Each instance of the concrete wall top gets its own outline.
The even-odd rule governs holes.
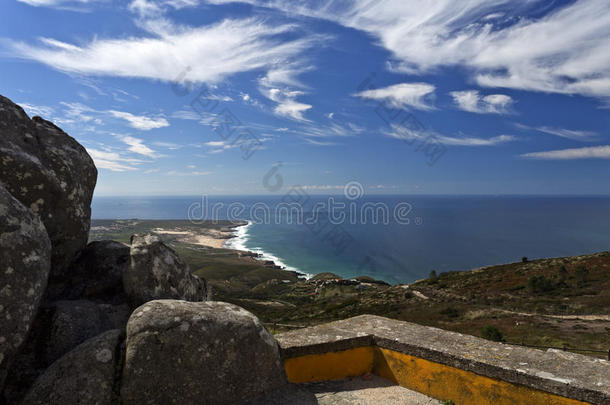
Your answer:
[[[375,346],[396,351],[484,376],[583,401],[610,404],[610,362],[582,355],[553,350],[544,351],[488,341],[477,337],[371,315],[364,315],[276,335],[285,358],[298,357],[310,354],[318,354],[365,346]]]

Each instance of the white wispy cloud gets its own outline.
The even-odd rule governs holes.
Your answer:
[[[182,145],[170,142],[160,141],[156,141],[152,143],[152,144],[159,147],[164,148],[171,150],[176,150],[180,149],[185,145]]]
[[[16,0],[19,2],[27,4],[32,6],[39,7],[57,7],[64,8],[73,5],[84,5],[99,2],[106,1],[104,0]]]
[[[331,146],[336,145],[338,144],[334,142],[322,141],[317,140],[308,138],[304,138],[304,141],[309,144],[311,145],[318,146]]]
[[[209,175],[213,173],[212,171],[182,171],[172,170],[165,173],[169,176],[204,176]]]
[[[284,91],[274,87],[262,92],[266,97],[279,104],[274,108],[274,112],[278,115],[295,119],[295,120],[306,121],[303,113],[312,108],[312,105],[299,102],[295,99],[299,96],[304,94],[303,92],[294,90],[292,91]]]
[[[16,57],[34,60],[62,71],[87,75],[133,77],[175,81],[185,67],[189,67],[187,81],[213,83],[235,73],[267,68],[287,60],[300,53],[311,45],[311,38],[302,38],[291,40],[282,40],[277,37],[294,29],[293,25],[272,25],[254,17],[240,20],[228,19],[217,23],[199,27],[178,26],[166,19],[144,20],[140,26],[150,32],[149,36],[108,39],[96,38],[81,46],[56,40],[45,39],[38,45],[14,41],[7,44]]]
[[[345,188],[345,185],[334,185],[327,184],[323,185],[303,185],[298,187],[304,189],[309,190],[341,190]]]
[[[587,159],[610,159],[610,146],[606,145],[600,146],[566,149],[537,152],[522,154],[521,157],[532,159],[547,160],[564,160]]]
[[[504,134],[488,138],[461,136],[458,137],[442,135],[432,131],[417,132],[402,126],[392,125],[392,129],[387,131],[383,131],[384,134],[391,137],[407,141],[414,141],[432,139],[437,142],[447,145],[458,146],[470,146],[475,147],[488,146],[492,146],[517,140],[517,138],[511,135]]]
[[[573,130],[562,128],[555,128],[543,126],[536,128],[537,131],[569,139],[583,141],[591,141],[598,137],[597,133],[591,131],[577,130]]]
[[[410,107],[421,110],[430,110],[435,109],[430,103],[435,91],[435,86],[427,83],[400,83],[383,88],[367,90],[356,94],[358,96],[365,99],[384,100],[394,107],[401,108],[406,108]]]
[[[30,117],[36,116],[40,116],[47,119],[51,119],[52,116],[55,112],[53,108],[47,106],[30,104],[31,103],[18,102],[20,103],[16,103],[23,108]]]
[[[185,108],[186,109],[176,111],[170,116],[173,118],[187,120],[191,120],[198,121],[202,119],[202,115],[193,109]]]
[[[124,143],[129,146],[128,150],[134,153],[152,158],[156,158],[161,156],[155,151],[145,145],[143,139],[136,138],[131,136],[117,135],[117,138]]]
[[[395,60],[393,69],[410,73],[427,73],[444,66],[463,66],[468,68],[474,80],[480,85],[569,94],[577,94],[607,98],[610,92],[610,3],[606,0],[582,0],[563,3],[551,10],[547,0],[479,0],[460,1],[448,0],[387,0],[383,1],[357,0],[347,2],[343,0],[323,0],[312,3],[295,0],[244,0],[244,2],[260,6],[276,8],[290,14],[298,14],[335,21],[342,25],[367,32],[376,37],[381,45],[391,52]],[[546,10],[542,17],[524,18],[530,10]],[[211,0],[207,3],[228,3],[228,0]]]
[[[599,138],[599,134],[595,132],[591,131],[583,130],[578,130],[563,128],[544,126],[534,126],[526,125],[519,123],[514,123],[515,127],[519,129],[529,131],[542,133],[576,141],[589,142],[595,141]]]
[[[299,128],[295,133],[302,136],[314,138],[343,137],[348,137],[357,135],[363,132],[365,129],[352,123],[342,124],[334,121],[327,125],[312,123],[309,125],[305,125]]]
[[[207,149],[207,153],[210,154],[217,154],[233,148],[239,147],[239,144],[235,143],[231,143],[223,141],[210,141],[203,144]]]
[[[294,90],[294,86],[302,88],[304,87],[296,77],[305,70],[297,67],[272,68],[264,77],[259,80],[259,90],[266,98],[278,104],[274,109],[274,113],[279,116],[291,118],[300,121],[308,121],[303,114],[312,108],[312,105],[297,101],[297,98],[306,94],[301,90]]]
[[[137,170],[139,169],[132,164],[134,163],[140,163],[140,161],[127,158],[117,152],[107,151],[91,148],[87,148],[87,151],[94,161],[97,168],[106,169],[111,171],[120,172]]]
[[[509,96],[501,94],[493,94],[485,96],[481,96],[479,92],[475,90],[469,90],[467,91],[455,91],[450,93],[459,109],[470,112],[482,114],[488,113],[497,114],[505,114],[509,113],[510,108],[515,101]]]
[[[129,126],[133,127],[133,128],[145,131],[158,128],[166,127],[170,125],[166,119],[162,117],[156,117],[156,118],[144,116],[140,116],[125,112],[113,110],[110,110],[109,113],[113,116],[124,120],[128,122]]]

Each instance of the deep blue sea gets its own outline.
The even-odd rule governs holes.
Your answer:
[[[610,250],[610,197],[456,196],[369,196],[353,200],[343,196],[320,196],[256,197],[230,197],[95,197],[91,213],[94,219],[190,219],[194,221],[205,219],[246,219],[251,225],[237,229],[238,237],[230,241],[232,247],[257,251],[287,267],[308,274],[332,272],[345,277],[367,275],[393,283],[413,281],[427,276],[432,269],[438,272],[469,269],[489,265],[520,261],[522,257],[535,258],[576,255]]]

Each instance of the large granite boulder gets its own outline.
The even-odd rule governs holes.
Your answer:
[[[122,332],[118,330],[111,330],[84,342],[52,364],[35,382],[22,403],[24,405],[36,405],[96,404],[102,405],[119,403],[117,386],[119,365],[121,354]]]
[[[217,405],[238,403],[270,392],[286,384],[286,378],[277,343],[269,332],[253,314],[235,305],[222,302],[189,302],[174,300],[159,300],[146,303],[132,313],[127,326],[126,355],[122,380],[121,397],[123,404],[213,404]]]
[[[49,286],[47,297],[51,300],[71,300],[84,299],[116,304],[124,303],[126,298],[123,290],[123,284],[122,279],[123,275],[128,269],[130,265],[130,250],[129,246],[119,242],[108,240],[90,242],[85,249],[80,252],[70,268],[68,277]]]
[[[0,96],[0,183],[16,198],[39,215],[44,223],[52,243],[52,262],[51,279],[64,273],[76,253],[86,246],[90,224],[90,205],[97,177],[97,171],[93,162],[83,146],[52,123],[39,117],[29,118],[22,108],[13,103],[8,99]]]
[[[117,329],[124,331],[132,309],[126,304],[116,305],[80,300],[60,301],[41,305],[28,337],[21,350],[16,356],[7,376],[5,385],[4,396],[7,403],[19,403],[32,384],[51,364],[83,342],[108,330]]]
[[[137,306],[149,301],[157,299],[179,299],[189,301],[203,301],[207,299],[207,285],[206,281],[192,274],[189,268],[181,259],[176,252],[161,241],[158,236],[151,234],[132,235],[131,242],[131,261],[129,269],[123,274],[123,286],[129,300],[133,305]]]
[[[73,301],[59,301],[50,305],[52,315],[51,320],[48,324],[47,336],[38,348],[40,358],[48,365],[86,340],[108,330],[115,329],[125,330],[127,322],[131,313],[129,306],[125,304],[121,305],[100,304],[85,300],[77,300]]]
[[[50,269],[51,243],[40,218],[16,199],[6,190],[0,186],[0,317],[1,321],[0,338],[0,393],[2,390],[7,372],[17,352],[24,342],[33,322],[46,286]]]

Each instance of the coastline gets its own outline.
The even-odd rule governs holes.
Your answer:
[[[232,237],[232,233],[229,231],[224,229],[218,230],[208,230],[206,234],[198,234],[189,231],[175,230],[170,230],[162,228],[155,228],[151,231],[160,235],[166,235],[175,236],[177,241],[190,244],[214,248],[222,248],[228,238]]]
[[[246,224],[241,224],[230,227],[230,237],[224,240],[221,247],[227,249],[235,250],[241,253],[242,255],[250,257],[255,260],[263,261],[267,265],[286,271],[293,272],[306,279],[310,279],[313,275],[300,271],[298,268],[285,264],[282,259],[257,247],[251,249],[246,246],[246,244],[249,239],[248,231],[253,224],[249,221],[244,221]]]

